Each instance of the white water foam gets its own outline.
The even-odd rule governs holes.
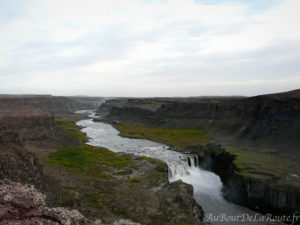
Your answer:
[[[88,144],[95,146],[105,147],[115,152],[123,152],[160,159],[168,164],[169,170],[169,181],[172,182],[179,180],[179,179],[194,186],[194,197],[197,203],[202,206],[207,216],[211,215],[218,216],[224,215],[233,216],[247,215],[254,216],[258,214],[246,208],[226,201],[222,196],[222,183],[219,176],[212,172],[201,169],[195,166],[194,160],[191,160],[191,166],[188,165],[187,155],[171,150],[166,145],[142,139],[132,139],[119,136],[119,131],[118,131],[110,125],[100,122],[93,122],[92,119],[88,119],[77,122],[78,126],[85,127],[81,130],[86,133],[89,139]],[[262,222],[257,222],[241,221],[237,222],[231,221],[214,221],[213,224],[220,225],[228,224],[257,225],[265,224]],[[96,118],[95,114],[92,110],[90,118]]]

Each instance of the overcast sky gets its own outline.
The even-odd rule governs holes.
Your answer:
[[[0,0],[0,94],[20,94],[25,93],[63,95],[124,96],[189,96],[212,95],[254,95],[266,93],[286,91],[300,87],[300,0],[294,0]]]

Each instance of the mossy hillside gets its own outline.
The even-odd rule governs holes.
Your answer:
[[[56,128],[60,130],[64,133],[76,143],[81,144],[87,142],[87,138],[85,133],[82,132],[76,124],[76,122],[80,120],[80,117],[78,116],[74,116],[76,117],[55,117],[54,120]]]
[[[193,145],[203,145],[208,143],[209,139],[205,131],[201,129],[180,129],[158,128],[137,126],[130,124],[119,124],[115,127],[120,131],[120,135],[123,136],[135,138],[139,138],[148,139],[153,141],[167,144],[174,147],[178,150],[188,150],[188,146]]]
[[[164,186],[168,184],[167,173],[167,167],[163,162],[149,158],[121,154],[112,152],[104,148],[85,145],[79,146],[65,146],[61,149],[55,152],[51,153],[46,161],[56,172],[61,177],[64,200],[60,206],[70,207],[73,208],[74,206],[82,212],[95,218],[105,218],[108,225],[111,224],[109,219],[122,217],[131,219],[144,224],[166,224],[170,217],[168,213],[169,205],[163,205],[165,204],[153,190],[161,185]],[[159,209],[155,214],[159,214],[158,219],[154,221],[147,216],[147,207],[157,209],[159,200],[163,202],[158,205],[163,208],[164,215]],[[145,205],[145,211],[141,211],[140,205]]]
[[[296,166],[300,164],[300,158],[296,157],[292,160],[285,157],[282,157],[276,154],[265,153],[249,148],[245,148],[229,146],[225,150],[231,154],[236,156],[234,162],[238,169],[236,173],[243,176],[248,177],[259,179],[266,179],[275,184],[282,185],[289,185],[293,186],[300,187],[300,182],[299,178],[293,176],[293,174],[298,174],[299,172]]]
[[[96,164],[103,164],[106,166],[110,166],[114,167],[121,168],[125,166],[133,160],[128,156],[122,155],[112,152],[105,148],[100,147],[96,147],[88,145],[82,145],[80,146],[65,146],[61,149],[55,152],[49,154],[48,162],[55,166],[60,166],[69,169],[82,169],[87,168],[91,173],[96,171]]]

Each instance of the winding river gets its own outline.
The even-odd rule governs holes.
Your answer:
[[[142,139],[132,139],[120,136],[119,131],[110,125],[100,122],[95,122],[91,119],[96,117],[94,112],[85,110],[83,111],[79,111],[76,113],[90,113],[90,119],[81,120],[76,124],[82,127],[82,131],[86,133],[89,139],[87,144],[95,146],[99,146],[107,148],[115,152],[123,152],[160,159],[168,164],[169,170],[169,181],[173,182],[179,179],[194,186],[194,197],[197,203],[202,206],[205,213],[205,220],[217,225],[231,225],[235,224],[250,225],[261,225],[266,223],[258,220],[262,220],[262,216],[246,208],[229,202],[224,199],[221,192],[222,187],[222,183],[219,176],[212,172],[204,170],[194,165],[193,160],[191,160],[190,166],[187,159],[190,156],[179,152],[173,151],[166,145]]]

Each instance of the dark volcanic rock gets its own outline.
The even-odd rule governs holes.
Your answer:
[[[39,140],[44,139],[53,131],[53,118],[52,114],[40,111],[42,110],[29,107],[18,107],[11,111],[0,110],[0,179],[5,178],[25,183],[31,183],[37,185],[39,185],[42,174],[42,168],[38,161],[37,157],[32,153],[27,151],[22,147],[25,140]]]
[[[7,143],[22,144],[25,140],[34,139],[41,139],[46,137],[50,133],[53,128],[53,115],[50,113],[42,111],[36,108],[28,107],[17,107],[8,110],[6,109],[0,109],[0,143],[4,144]]]
[[[46,112],[50,112],[56,114],[63,114],[72,113],[77,110],[88,109],[94,109],[100,106],[104,99],[99,97],[64,97],[60,96],[42,95],[0,95],[0,110],[5,109],[12,109],[16,107],[23,106],[28,106],[41,109]]]
[[[8,179],[24,183],[30,183],[39,186],[41,181],[42,173],[43,175],[42,167],[39,163],[37,158],[34,154],[27,151],[17,146],[11,146],[0,146],[0,179]]]
[[[47,225],[99,225],[103,224],[101,219],[94,221],[89,220],[82,215],[79,211],[75,210],[70,210],[63,208],[50,208],[46,207],[46,196],[38,191],[31,185],[23,185],[19,183],[11,182],[7,180],[0,180],[0,225],[33,225],[31,224]],[[139,225],[138,223],[134,223],[128,220],[120,220],[113,223],[115,225]]]
[[[70,211],[62,208],[47,208],[45,205],[46,199],[45,195],[38,192],[33,186],[29,185],[22,185],[19,183],[10,182],[7,180],[1,180],[0,183],[0,224],[44,224],[91,224],[86,218],[81,215],[78,211],[74,210]]]
[[[173,223],[180,222],[184,220],[185,223],[196,224],[201,224],[202,218],[203,220],[204,213],[201,207],[197,205],[194,199],[192,198],[193,194],[193,187],[179,180],[179,181],[172,183],[168,185],[167,189],[164,190],[158,193],[159,197],[163,203],[162,205],[173,205],[168,210],[168,215],[173,215],[173,216],[170,222]],[[187,218],[191,218],[188,221]]]
[[[283,151],[298,151],[300,144],[300,100],[299,96],[300,90],[279,94],[266,95],[247,98],[187,98],[177,99],[171,98],[125,99],[117,99],[109,100],[101,106],[100,114],[106,119],[113,121],[120,121],[143,125],[147,125],[178,128],[198,128],[205,129],[211,136],[223,141],[248,145],[253,145],[257,147],[266,147]]]

